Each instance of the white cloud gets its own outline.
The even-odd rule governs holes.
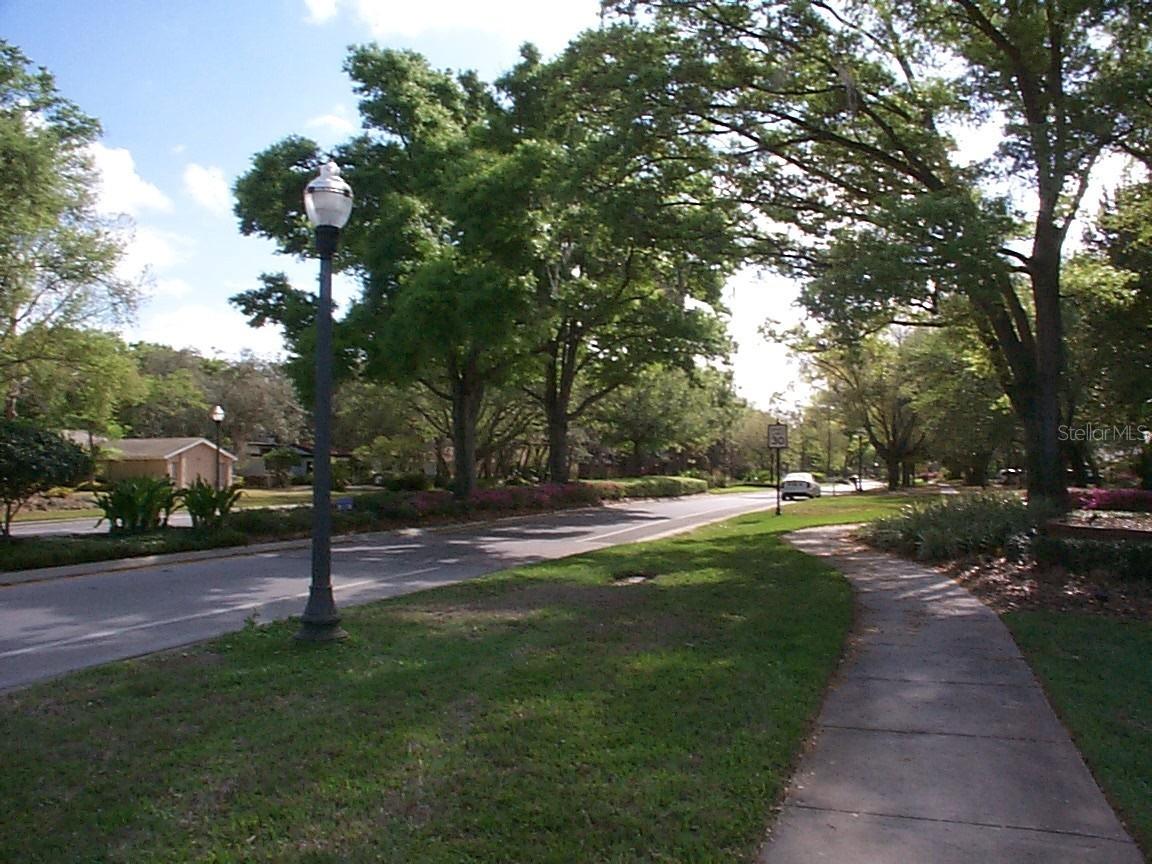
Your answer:
[[[319,24],[325,22],[335,16],[337,12],[338,0],[304,0],[308,10],[307,22],[314,24]]]
[[[166,344],[176,348],[192,348],[207,356],[219,354],[229,357],[238,357],[245,349],[263,357],[281,356],[284,350],[278,327],[250,328],[239,312],[228,307],[185,304],[175,308],[143,316],[141,322],[129,333],[129,338]]]
[[[232,198],[228,182],[221,168],[210,166],[203,166],[190,162],[185,168],[183,178],[185,190],[197,203],[214,214],[223,218],[230,218],[232,210]]]
[[[304,124],[310,129],[317,129],[336,138],[341,138],[356,131],[356,122],[347,106],[337,105],[326,114],[321,114],[310,119]]]
[[[497,4],[478,3],[473,0],[440,0],[434,3],[401,3],[394,0],[306,0],[310,23],[323,23],[342,10],[350,10],[376,39],[396,35],[412,38],[434,31],[457,30],[474,30],[504,36],[515,42],[533,41],[546,53],[557,51],[579,31],[595,26],[598,21],[599,5],[597,0],[566,0],[562,2],[542,2],[538,0],[502,0]]]
[[[336,136],[342,136],[352,134],[357,128],[357,124],[351,116],[349,109],[343,105],[337,105],[329,113],[310,118],[306,123],[306,127],[318,129]]]
[[[155,185],[144,180],[136,171],[134,159],[130,151],[123,148],[110,148],[98,142],[88,149],[100,176],[97,204],[98,211],[107,215],[117,215],[126,214],[134,218],[147,210],[170,212],[173,208],[172,201]]]
[[[191,257],[195,244],[191,238],[174,232],[147,227],[138,227],[130,235],[126,243],[126,251],[119,268],[121,275],[127,278],[138,278],[145,270],[154,274],[168,270],[186,261]]]

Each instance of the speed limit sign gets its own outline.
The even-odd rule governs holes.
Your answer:
[[[788,446],[788,426],[784,424],[770,424],[768,427],[768,447],[774,449],[786,449]]]

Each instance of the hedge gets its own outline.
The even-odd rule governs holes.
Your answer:
[[[584,484],[596,490],[602,500],[618,500],[626,498],[659,497],[676,497],[708,492],[708,484],[706,480],[688,477],[652,476],[648,477],[582,481]]]
[[[1031,539],[1031,552],[1038,564],[1059,565],[1076,574],[1087,575],[1096,570],[1108,571],[1117,578],[1127,581],[1152,581],[1152,543],[1064,538],[1038,534]]]

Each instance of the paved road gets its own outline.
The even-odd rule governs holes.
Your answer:
[[[204,561],[166,564],[118,572],[101,573],[0,587],[0,689],[18,686],[88,666],[192,643],[241,628],[249,616],[265,622],[301,613],[307,593],[311,550],[303,546]],[[411,530],[355,536],[333,546],[333,582],[338,605],[349,606],[469,579],[508,567],[676,533],[746,512],[770,508],[776,503],[774,491],[632,502],[605,507],[437,531]]]

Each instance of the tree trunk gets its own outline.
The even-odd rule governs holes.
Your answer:
[[[555,483],[567,483],[570,478],[570,465],[568,441],[569,424],[574,417],[571,413],[575,381],[578,371],[578,354],[583,338],[582,332],[575,322],[566,319],[561,325],[555,338],[549,345],[550,351],[545,372],[545,384],[543,404],[548,431],[548,470],[550,480]]]
[[[569,426],[566,418],[555,416],[548,419],[548,439],[549,443],[548,458],[548,475],[552,483],[569,483],[570,475],[568,439]]]
[[[1028,468],[1028,494],[1030,502],[1044,498],[1062,505],[1068,496],[1059,439],[1060,411],[1060,386],[1064,365],[1063,331],[1060,304],[1060,275],[1062,238],[1052,219],[1059,190],[1047,191],[1042,184],[1041,214],[1038,219],[1031,259],[1031,276],[1035,309],[1035,350],[1036,354],[1035,387],[1030,414],[1025,420]]]
[[[902,462],[899,456],[890,456],[885,457],[887,473],[887,483],[890,491],[897,491],[900,487]]]
[[[477,470],[476,460],[477,448],[477,425],[483,397],[483,386],[476,381],[474,360],[470,359],[463,369],[456,370],[452,377],[452,419],[455,475],[454,490],[456,497],[462,500],[469,498],[476,488]]]

